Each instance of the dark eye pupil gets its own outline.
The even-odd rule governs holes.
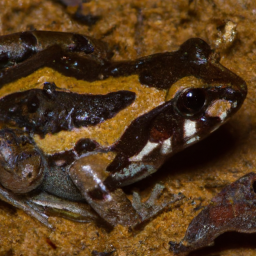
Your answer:
[[[180,95],[178,100],[177,102],[177,106],[180,112],[184,113],[185,114],[194,114],[201,110],[201,109],[204,105],[205,101],[205,95],[204,90],[199,88],[195,88],[188,91],[186,91]]]
[[[197,89],[198,90],[192,90],[190,91],[186,94],[184,103],[187,108],[193,110],[193,111],[197,111],[201,109],[204,104],[205,99],[204,95],[202,91]]]

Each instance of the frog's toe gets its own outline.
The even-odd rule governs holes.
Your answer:
[[[34,204],[29,201],[25,200],[24,203],[25,209],[23,209],[27,214],[35,218],[40,222],[46,226],[51,229],[55,229],[54,228],[48,221],[49,216],[46,214],[39,208]]]
[[[48,227],[52,229],[53,229],[53,227],[48,221],[48,216],[41,210],[35,205],[24,197],[21,197],[16,195],[10,191],[6,189],[0,185],[0,200],[2,200],[24,211],[29,215],[35,218],[42,223]]]
[[[184,198],[184,195],[180,193],[178,195],[174,195],[170,197],[170,195],[167,196],[169,197],[160,198],[160,197],[163,193],[165,186],[164,186],[160,184],[156,184],[149,198],[143,203],[142,204],[140,196],[137,192],[133,192],[133,199],[132,204],[134,208],[142,218],[142,222],[147,220],[154,216],[160,212],[166,207]]]

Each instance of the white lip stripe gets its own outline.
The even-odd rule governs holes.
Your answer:
[[[225,120],[227,116],[227,112],[226,111],[222,113],[219,117],[221,120],[222,121],[224,121]]]
[[[186,142],[187,145],[199,140],[201,138],[198,136],[196,136],[190,139]]]
[[[165,154],[164,155],[172,152],[172,148],[171,141],[172,138],[171,137],[163,141],[163,143],[161,149],[161,154]]]
[[[189,137],[193,136],[196,132],[196,122],[194,121],[189,120],[185,120],[184,127],[184,137]]]
[[[148,141],[144,148],[141,151],[138,155],[134,156],[129,159],[131,161],[141,161],[143,157],[147,155],[155,149],[159,144],[160,143],[153,143],[149,141]]]

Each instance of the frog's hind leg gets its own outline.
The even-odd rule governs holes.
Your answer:
[[[29,199],[28,201],[24,195],[24,197],[22,196],[16,195],[13,193],[5,189],[5,188],[0,185],[0,199],[22,210],[28,214],[29,215],[37,219],[37,220],[45,225],[50,228],[53,229],[53,227],[48,221],[48,216],[42,211],[32,204],[30,204]]]
[[[41,193],[30,197],[29,201],[34,204],[40,209],[41,209],[49,216],[56,216],[65,218],[73,221],[80,222],[97,222],[97,223],[101,222],[101,220],[97,214],[95,212],[87,203],[83,202],[75,202],[68,200],[63,199],[56,196],[51,195],[45,192]]]
[[[40,151],[35,146],[32,139],[21,131],[9,129],[4,129],[0,131],[0,199],[24,211],[37,219],[42,223],[51,228],[52,227],[48,222],[48,216],[32,205],[30,203],[27,199],[27,194],[32,191],[40,185],[44,177],[44,171],[46,164],[45,160]]]

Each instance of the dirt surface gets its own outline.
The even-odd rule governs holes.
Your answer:
[[[248,86],[248,96],[241,110],[224,126],[203,141],[174,156],[153,176],[134,185],[126,191],[135,187],[147,195],[157,181],[163,183],[171,194],[182,192],[186,197],[137,230],[132,230],[119,226],[112,230],[101,227],[94,223],[75,223],[62,218],[50,217],[50,223],[55,226],[55,231],[50,230],[24,213],[4,203],[0,203],[0,255],[98,255],[94,252],[115,252],[111,255],[127,256],[132,255],[173,255],[169,251],[168,241],[181,241],[190,222],[211,199],[215,195],[224,187],[249,172],[255,171],[256,139],[256,124],[255,87],[256,59],[255,44],[256,40],[255,25],[256,2],[243,0],[209,0],[205,1],[169,0],[154,1],[148,0],[98,0],[83,4],[83,13],[100,17],[93,26],[85,25],[73,19],[74,7],[65,7],[56,1],[22,0],[1,0],[0,5],[0,35],[33,29],[77,32],[105,40],[114,50],[114,60],[132,59],[158,52],[178,50],[179,45],[191,37],[200,37],[221,53],[221,63],[244,79]],[[215,246],[197,252],[191,255],[251,256],[256,254],[255,235],[226,234],[218,238]]]

